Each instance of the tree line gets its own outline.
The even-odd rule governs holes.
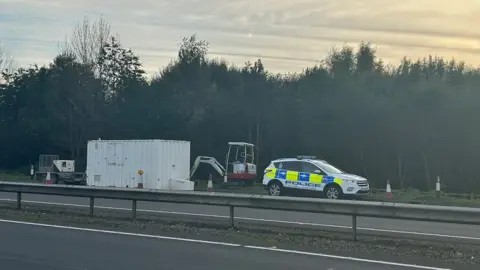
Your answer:
[[[208,43],[193,36],[184,38],[176,58],[151,78],[147,78],[139,57],[131,50],[124,47],[116,36],[112,35],[108,23],[101,19],[91,22],[87,18],[77,25],[62,50],[49,65],[5,70],[0,81],[0,169],[15,170],[36,162],[40,154],[59,154],[63,159],[74,158],[81,168],[85,163],[87,139],[171,139],[192,141],[192,159],[198,155],[212,155],[223,161],[228,141],[246,141],[255,143],[260,174],[271,159],[299,155],[313,155],[329,161],[346,171],[366,176],[374,187],[384,188],[387,179],[397,188],[433,189],[438,175],[451,192],[480,191],[480,182],[477,178],[477,158],[480,152],[480,88],[480,70],[459,61],[430,56],[416,60],[403,58],[398,66],[387,65],[379,58],[372,44],[363,42],[356,48],[345,46],[333,49],[316,65],[294,74],[276,74],[268,72],[260,58],[239,68],[222,60],[208,58]]]

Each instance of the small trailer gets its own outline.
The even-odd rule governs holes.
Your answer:
[[[38,171],[34,172],[33,180],[44,182],[47,178],[47,175],[50,174],[50,179],[53,184],[67,184],[86,185],[86,174],[83,172],[75,172],[75,160],[60,160],[58,155],[40,155],[39,160],[38,167]]]

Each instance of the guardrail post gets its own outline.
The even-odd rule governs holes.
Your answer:
[[[21,209],[21,194],[22,196],[21,192],[17,192],[17,209]]]
[[[353,241],[357,241],[357,217],[356,215],[352,215],[352,229],[353,237]]]
[[[94,212],[94,197],[90,197],[89,213],[90,216],[93,216]]]
[[[230,224],[231,228],[234,228],[234,206],[230,206]]]
[[[132,200],[132,219],[135,220],[136,218],[137,202],[137,200]]]

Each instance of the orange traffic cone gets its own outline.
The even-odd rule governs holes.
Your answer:
[[[213,185],[212,176],[210,173],[207,187],[207,192],[213,192]]]
[[[49,171],[46,176],[45,183],[46,184],[52,184],[51,175]]]
[[[391,198],[392,197],[392,193],[390,183],[388,179],[387,181],[386,192],[386,196],[387,198]]]

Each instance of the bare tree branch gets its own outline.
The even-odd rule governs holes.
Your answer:
[[[9,56],[2,48],[0,45],[0,83],[5,83],[8,79],[8,74],[12,74],[13,72],[13,68],[14,62],[13,57]]]
[[[2,48],[0,45],[0,74],[3,72],[9,72],[11,68],[12,70],[13,64],[13,58],[8,55]]]
[[[70,54],[76,57],[77,61],[83,64],[91,66],[95,71],[97,68],[97,63],[103,44],[108,41],[111,36],[111,28],[108,22],[104,20],[103,16],[100,16],[97,20],[91,21],[86,14],[84,19],[75,26],[70,37],[66,39],[64,50],[64,53]]]

